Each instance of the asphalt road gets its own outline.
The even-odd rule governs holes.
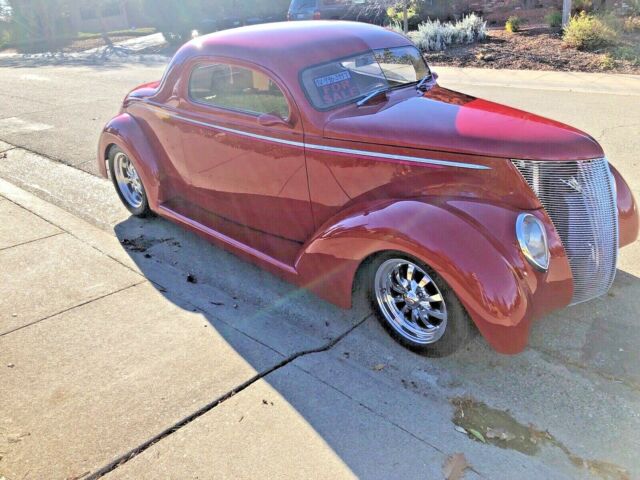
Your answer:
[[[631,478],[640,477],[640,463],[636,446],[640,444],[640,331],[636,314],[640,308],[640,247],[637,243],[622,250],[616,282],[608,296],[552,314],[535,325],[528,350],[515,357],[496,355],[479,337],[465,350],[444,360],[430,360],[412,354],[395,345],[375,322],[367,320],[326,351],[295,360],[297,367],[328,388],[313,402],[303,394],[310,380],[282,370],[268,382],[296,411],[323,444],[355,475],[374,476],[372,456],[381,454],[379,421],[409,436],[389,438],[398,462],[415,462],[396,466],[398,472],[413,472],[420,463],[405,449],[397,450],[400,440],[418,456],[462,451],[480,473],[467,472],[485,478],[624,478],[617,466],[628,471]],[[6,158],[0,160],[1,177],[104,228],[121,240],[145,236],[152,261],[135,252],[127,252],[145,277],[204,310],[215,308],[213,316],[286,357],[309,348],[318,348],[360,322],[359,311],[342,312],[306,293],[302,293],[161,219],[141,221],[128,217],[107,182],[59,163],[68,164],[94,173],[95,147],[101,126],[118,110],[121,99],[134,85],[160,77],[163,65],[120,64],[109,66],[53,66],[0,68],[0,140],[5,141]],[[441,84],[569,123],[594,135],[639,196],[640,79],[622,76],[463,71],[441,68]],[[211,437],[216,429],[203,418],[176,432],[114,472],[115,477],[139,478],[152,471],[180,473],[179,445],[191,445],[189,461],[206,464],[209,441],[224,449],[225,438],[235,447],[252,449],[256,437]],[[547,431],[555,438],[533,451],[515,448],[514,443],[487,445],[456,432],[452,423],[453,401],[467,397],[491,426],[504,425],[505,431]],[[248,351],[227,340],[259,372],[263,364]],[[354,404],[372,414],[352,422]],[[271,442],[287,437],[287,432],[267,432]],[[223,298],[224,307],[214,308],[207,299]],[[197,286],[185,282],[187,272],[199,278]],[[220,412],[223,426],[238,420]],[[384,465],[393,467],[393,457]]]

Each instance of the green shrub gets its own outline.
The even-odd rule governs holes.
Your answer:
[[[549,13],[545,16],[545,19],[548,25],[552,28],[560,28],[562,25],[562,12],[556,10]]]
[[[616,58],[622,60],[627,61],[636,66],[640,65],[640,48],[634,47],[627,45],[616,47],[613,53]]]
[[[569,23],[564,30],[563,39],[564,43],[579,50],[594,50],[614,43],[616,39],[616,32],[599,18],[583,11],[578,15],[572,17]]]
[[[434,20],[428,20],[420,24],[416,32],[412,32],[410,36],[416,45],[423,51],[436,51],[443,50],[450,44],[467,44],[483,40],[487,36],[486,21],[481,17],[473,13],[454,23],[448,22],[442,22],[438,19]]]
[[[616,64],[615,60],[611,54],[607,52],[607,54],[601,56],[600,60],[599,61],[599,66],[601,70],[610,70],[614,68],[615,68]]]
[[[505,30],[511,33],[514,33],[520,31],[522,22],[520,18],[516,16],[510,16],[507,20],[505,24]]]
[[[623,31],[627,33],[631,33],[636,31],[640,31],[640,16],[630,16],[625,19],[622,27]]]

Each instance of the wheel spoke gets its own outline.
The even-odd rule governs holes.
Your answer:
[[[406,290],[408,286],[408,282],[405,279],[401,278],[400,274],[399,269],[396,269],[395,272],[394,276],[397,283],[400,286]]]
[[[433,302],[442,302],[443,300],[443,298],[441,294],[439,293],[435,293],[437,294],[431,295],[429,296],[427,300],[432,303]]]
[[[407,272],[406,277],[409,282],[411,282],[413,278],[413,273],[414,275],[415,268],[413,264],[409,264],[407,267]]]
[[[421,327],[422,328],[430,328],[430,324],[427,317],[426,319],[425,316],[421,311],[418,311],[417,318],[418,322],[417,322]]]
[[[423,288],[428,284],[430,283],[430,279],[425,275],[422,279],[418,284],[418,287]]]
[[[445,317],[445,313],[441,311],[432,309],[428,308],[430,309],[423,309],[423,312],[430,317],[433,317],[439,320],[443,320]]]

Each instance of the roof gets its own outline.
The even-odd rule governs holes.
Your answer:
[[[297,22],[280,22],[244,27],[217,32],[194,39],[181,48],[173,59],[178,63],[194,56],[204,55],[227,56],[259,64],[283,76],[294,73],[296,77],[302,68],[334,59],[376,48],[403,46],[411,43],[406,37],[381,27],[365,23],[341,21],[301,21]]]

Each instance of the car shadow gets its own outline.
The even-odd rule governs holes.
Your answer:
[[[457,432],[452,422],[454,403],[458,398],[474,398],[492,405],[498,403],[542,431],[560,429],[570,445],[575,416],[581,416],[582,403],[568,407],[551,393],[573,388],[572,394],[586,396],[584,409],[591,408],[588,400],[593,391],[584,387],[584,377],[622,376],[630,385],[640,381],[638,346],[640,330],[633,320],[639,307],[640,278],[620,270],[610,296],[566,309],[542,320],[533,327],[530,347],[521,356],[499,356],[479,336],[458,353],[443,359],[423,358],[396,345],[375,321],[365,300],[358,299],[352,310],[342,310],[242,260],[178,226],[161,218],[141,219],[131,217],[114,226],[116,236],[144,276],[172,303],[177,295],[198,310],[240,356],[250,363],[255,356],[219,327],[226,324],[279,353],[283,360],[295,358],[295,362],[269,373],[262,379],[274,388],[357,476],[413,476],[417,465],[414,448],[426,448],[438,455],[464,451],[477,468],[484,462],[510,461],[508,448],[494,448],[488,457],[486,446]],[[354,408],[364,409],[372,420],[368,423],[358,422],[358,432],[345,432],[344,425],[353,425]],[[622,417],[591,419],[595,432],[604,425],[624,425]],[[282,369],[295,367],[311,380],[301,386],[292,375],[279,375]],[[323,396],[324,405],[320,409],[314,385],[323,385],[340,394]],[[555,374],[556,363],[575,370],[576,379],[568,380]],[[408,433],[407,437],[396,438],[391,450],[386,436],[391,428]],[[580,447],[597,455],[597,441],[590,445]],[[429,414],[417,416],[409,412],[416,408]],[[543,468],[543,458],[528,459]],[[603,316],[614,321],[601,322]],[[627,353],[622,359],[620,347]],[[253,365],[258,372],[264,366]],[[440,472],[441,462],[433,470]]]

